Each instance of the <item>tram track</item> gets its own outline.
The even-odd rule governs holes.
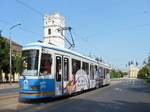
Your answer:
[[[44,111],[48,110],[49,108],[53,109],[57,108],[57,106],[64,104],[74,102],[72,101],[76,101],[75,97],[69,97],[66,99],[62,98],[64,99],[58,99],[55,101],[51,101],[44,103],[43,102],[38,104],[32,104],[28,105],[27,103],[27,106],[25,106],[21,104],[19,108],[18,107],[17,112],[27,112],[25,111],[32,112],[41,112],[41,110]]]
[[[9,106],[13,107],[13,106],[15,106],[16,109],[16,105],[17,105],[18,101],[16,98],[12,98],[6,101],[4,100],[1,101],[0,106],[1,108],[8,108]],[[10,105],[10,104],[12,104]],[[12,106],[12,105],[14,105]]]
[[[11,110],[15,111],[18,103],[18,98],[17,100],[18,95],[13,95],[11,96],[6,96],[2,98],[0,98],[0,112],[6,112],[3,110]]]
[[[7,94],[3,95],[5,94],[1,95],[0,96],[0,100],[7,100],[11,98],[17,98],[19,96],[18,93],[12,93],[14,94],[10,93],[12,94]]]

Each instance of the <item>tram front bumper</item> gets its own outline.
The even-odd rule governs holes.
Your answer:
[[[20,92],[19,97],[22,99],[36,99],[40,98],[53,97],[54,96],[54,92],[31,92],[27,91],[29,92]]]

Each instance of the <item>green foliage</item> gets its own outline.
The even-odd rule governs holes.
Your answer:
[[[138,78],[143,78],[146,82],[150,83],[150,53],[149,56],[147,58],[147,62],[144,60],[143,64],[145,65],[139,70],[138,74]]]
[[[140,69],[138,73],[138,78],[145,78],[149,76],[150,75],[149,72],[147,65],[146,65]]]
[[[119,70],[112,69],[110,75],[111,73],[111,78],[120,78],[125,76],[126,75],[128,74],[125,72],[123,72]]]
[[[0,77],[1,75],[2,69],[4,73],[8,74],[9,72],[9,43],[7,42],[6,41],[4,38],[0,37]],[[12,53],[12,72],[13,74],[16,73],[20,72],[21,66],[21,56],[19,55],[14,51]]]
[[[150,78],[148,78],[147,77],[146,82],[150,83]]]
[[[19,73],[21,69],[21,56],[17,55],[13,56],[12,57],[12,72],[14,73],[16,73],[14,72]]]
[[[2,70],[6,73],[10,72],[9,71],[9,44],[3,39],[5,38],[0,37],[0,72],[1,74]]]

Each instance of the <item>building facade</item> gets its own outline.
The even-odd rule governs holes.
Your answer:
[[[12,47],[11,45],[12,51],[12,53],[15,53],[16,53],[16,54],[21,56],[22,50],[22,45],[19,44],[13,41],[12,42]],[[3,37],[9,45],[10,41],[8,38]],[[12,55],[13,55],[14,54],[12,54]]]
[[[128,73],[128,77],[131,78],[137,78],[137,76],[139,69],[138,67],[132,64],[129,66]]]

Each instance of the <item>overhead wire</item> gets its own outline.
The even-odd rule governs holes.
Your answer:
[[[75,47],[75,44],[71,31],[72,28],[70,26],[68,29],[71,37],[72,43],[73,44],[69,47]]]
[[[78,37],[79,40],[77,41],[82,41],[81,40],[89,47],[90,44],[90,48],[88,48],[89,50],[89,54],[84,54],[88,56],[90,55],[93,56],[93,58],[97,58],[98,56],[94,53],[92,52],[95,51],[95,48],[97,52],[101,53],[102,51],[98,48],[94,45],[96,44],[91,44],[91,43],[86,35],[85,37],[83,36],[82,36],[79,34],[78,34],[74,29],[72,33],[76,36],[74,37]],[[75,47],[79,47],[81,46],[77,46]],[[85,45],[84,47],[86,47]],[[81,42],[79,42],[79,43],[80,43]],[[91,55],[91,54],[92,54],[93,55]],[[102,59],[102,56],[101,57]]]
[[[43,16],[43,14],[39,11],[33,8],[27,4],[23,2],[20,0],[16,0],[18,3],[29,9],[38,14]]]
[[[37,35],[40,36],[38,35],[43,36],[41,34],[36,32],[24,27],[20,26],[18,28],[24,31],[34,34],[35,35]],[[10,25],[11,25],[13,24],[5,20],[0,20],[0,22]]]

